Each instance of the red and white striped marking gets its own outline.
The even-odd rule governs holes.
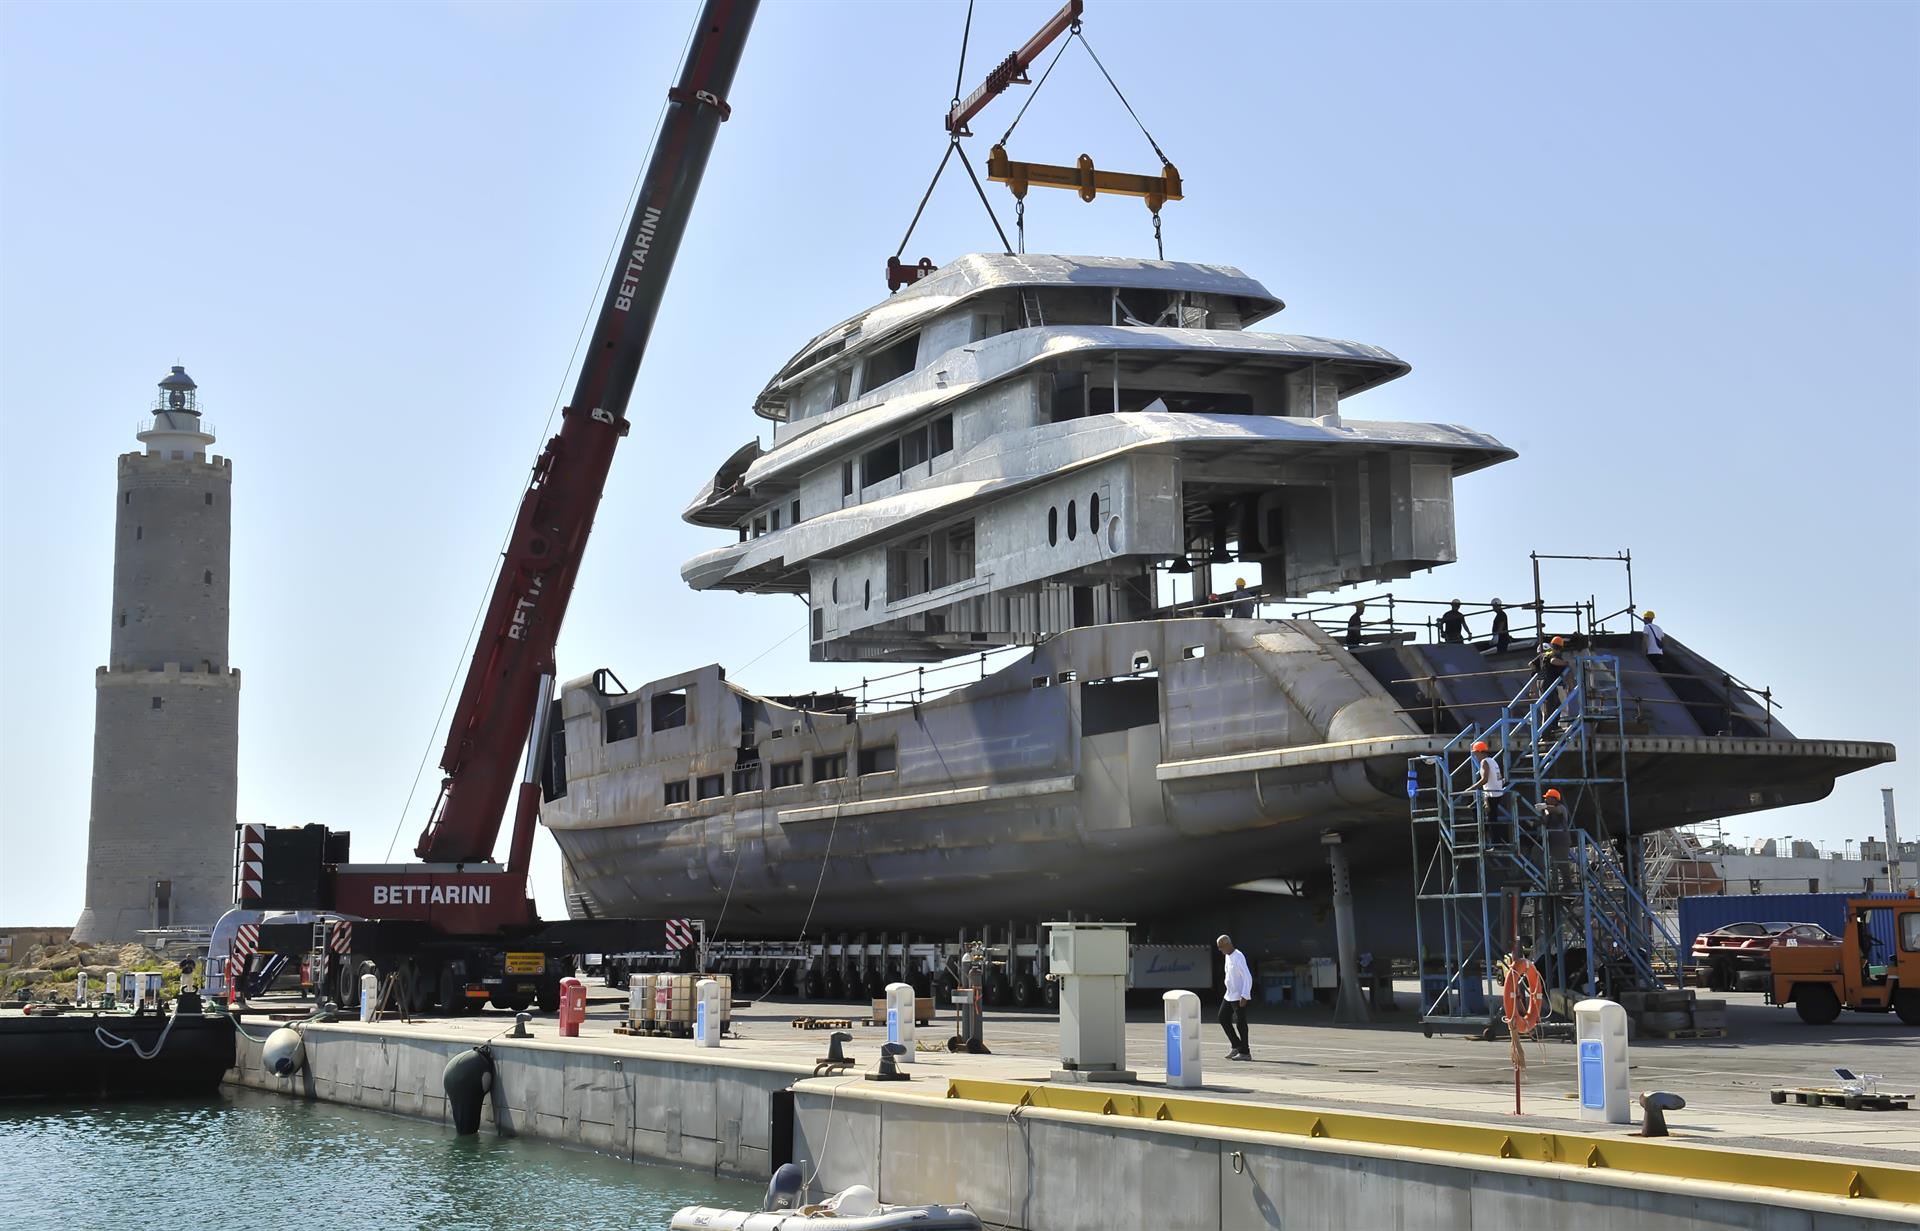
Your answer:
[[[248,824],[242,827],[240,856],[239,901],[242,905],[256,903],[261,899],[263,891],[265,825]]]
[[[694,932],[692,920],[682,918],[666,920],[665,925],[665,946],[668,951],[679,951],[691,947],[694,942]]]
[[[244,962],[258,950],[259,936],[259,923],[241,923],[238,928],[230,950],[237,960]]]
[[[352,923],[343,921],[336,921],[332,926],[329,943],[329,947],[332,952],[338,954],[345,954],[351,952],[352,934]]]

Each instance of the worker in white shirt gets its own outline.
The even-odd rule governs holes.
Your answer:
[[[1474,781],[1470,789],[1475,797],[1477,818],[1484,836],[1493,836],[1486,828],[1489,820],[1498,812],[1498,801],[1506,792],[1506,784],[1497,759],[1491,753],[1486,741],[1477,741],[1471,746],[1474,762]]]
[[[1251,1060],[1247,1029],[1247,1008],[1252,996],[1252,976],[1244,954],[1236,948],[1230,936],[1223,934],[1216,939],[1216,946],[1224,956],[1224,988],[1219,1017],[1220,1024],[1228,1037],[1231,1049],[1226,1059],[1231,1060]]]
[[[1651,660],[1663,657],[1664,649],[1661,631],[1654,622],[1655,613],[1649,608],[1642,613],[1642,622],[1645,641],[1645,654]]]

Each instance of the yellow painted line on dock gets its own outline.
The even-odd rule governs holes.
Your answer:
[[[945,1098],[993,1105],[1121,1116],[1149,1121],[1443,1152],[1460,1155],[1549,1163],[1832,1196],[1920,1204],[1920,1167],[1857,1163],[1837,1159],[1740,1151],[1661,1140],[1504,1128],[1482,1124],[1216,1100],[1132,1094],[1097,1086],[1057,1087],[999,1081],[950,1078]]]

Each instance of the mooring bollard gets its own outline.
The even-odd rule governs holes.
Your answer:
[[[1165,1027],[1167,1086],[1171,1088],[1199,1088],[1203,1085],[1201,1050],[1200,1000],[1196,993],[1182,990],[1163,994],[1163,1008]]]

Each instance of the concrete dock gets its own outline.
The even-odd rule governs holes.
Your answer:
[[[1920,1224],[1920,1111],[1873,1113],[1772,1104],[1773,1086],[1831,1084],[1833,1066],[1885,1074],[1889,1090],[1920,1076],[1920,1048],[1897,1018],[1850,1018],[1821,1030],[1736,993],[1729,1040],[1634,1044],[1633,1089],[1674,1091],[1689,1100],[1666,1139],[1640,1139],[1634,1127],[1580,1122],[1574,1102],[1571,1043],[1528,1044],[1522,1116],[1515,1116],[1507,1044],[1421,1035],[1405,1011],[1385,1026],[1336,1028],[1314,1009],[1271,1013],[1253,1026],[1254,1063],[1225,1063],[1225,1041],[1207,1043],[1206,1089],[1174,1092],[1163,1087],[1161,1024],[1144,1014],[1129,1023],[1129,1057],[1141,1080],[1129,1085],[1050,1085],[1058,1026],[1048,1014],[991,1016],[986,1056],[920,1051],[909,1084],[867,1082],[885,1032],[856,1026],[849,1074],[813,1078],[828,1035],[790,1027],[792,1016],[853,1016],[853,1007],[764,1003],[735,1013],[738,1037],[706,1050],[687,1040],[613,1034],[624,1008],[601,988],[580,1038],[561,1039],[552,1019],[535,1019],[531,1040],[508,1039],[509,1016],[305,1026],[308,1066],[298,1078],[276,1079],[260,1069],[257,1045],[242,1041],[236,1084],[447,1121],[440,1070],[454,1052],[490,1040],[500,1078],[484,1131],[530,1135],[614,1154],[760,1179],[789,1151],[821,1192],[866,1182],[889,1201],[967,1201],[993,1225],[1029,1231],[1144,1225],[1169,1228],[1350,1227],[1685,1227],[1828,1228]],[[923,1050],[953,1033],[945,1018],[919,1031]]]

